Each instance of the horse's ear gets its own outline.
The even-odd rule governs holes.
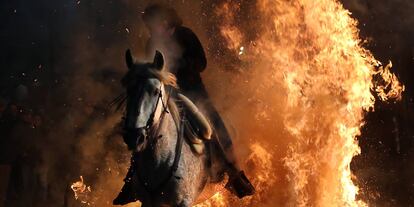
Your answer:
[[[162,54],[157,50],[154,57],[153,66],[158,70],[162,70],[162,69],[164,65],[164,59]]]
[[[126,63],[129,69],[131,69],[133,67],[134,63],[135,63],[134,58],[131,53],[130,49],[127,49],[125,56],[126,60]]]

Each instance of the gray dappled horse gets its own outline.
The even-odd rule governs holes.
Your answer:
[[[126,54],[126,60],[129,70],[122,82],[127,89],[125,124],[125,130],[128,135],[124,138],[130,149],[134,151],[131,166],[133,175],[129,178],[133,184],[135,196],[141,203],[143,207],[154,206],[191,206],[203,190],[209,180],[208,157],[204,152],[196,153],[192,145],[185,136],[183,132],[183,120],[175,103],[176,96],[173,96],[175,89],[175,77],[163,69],[164,62],[162,54],[157,51],[153,63],[136,63],[129,50]]]

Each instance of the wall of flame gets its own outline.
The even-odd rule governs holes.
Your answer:
[[[375,96],[384,101],[390,99],[399,99],[404,88],[390,71],[391,63],[384,68],[363,45],[358,33],[357,22],[345,8],[337,0],[297,0],[291,1],[275,0],[258,0],[249,4],[246,12],[246,2],[226,1],[217,6],[216,13],[221,19],[219,29],[228,49],[238,55],[240,71],[237,75],[214,71],[210,78],[210,82],[217,81],[218,76],[226,80],[213,90],[226,94],[216,100],[233,99],[224,108],[228,121],[238,132],[236,146],[250,146],[250,152],[258,159],[248,159],[246,168],[250,170],[250,175],[258,189],[258,193],[252,198],[241,201],[232,201],[225,195],[217,195],[211,199],[219,203],[207,203],[206,206],[274,206],[274,202],[281,206],[366,206],[362,198],[357,197],[359,188],[354,184],[350,165],[353,157],[360,152],[357,139],[364,121],[364,114],[374,108]],[[381,83],[375,82],[373,78],[380,75]],[[233,89],[229,91],[220,91],[219,88]],[[244,11],[249,16],[240,16]],[[240,158],[246,157],[240,152]]]

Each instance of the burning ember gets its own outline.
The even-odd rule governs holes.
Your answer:
[[[89,201],[89,195],[91,192],[91,187],[86,185],[84,182],[83,177],[84,176],[80,176],[80,181],[78,181],[72,184],[71,187],[74,193],[75,199],[80,201],[80,202],[88,205],[92,204]]]

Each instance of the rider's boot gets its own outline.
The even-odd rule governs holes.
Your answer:
[[[224,168],[228,175],[229,179],[225,187],[228,190],[232,193],[241,198],[252,195],[256,192],[254,187],[244,173],[237,164],[232,144],[228,145],[224,147],[218,143],[218,149],[221,153],[219,152],[224,159]]]
[[[227,160],[226,158],[227,164],[226,171],[229,175],[229,179],[225,187],[228,190],[240,198],[247,196],[253,195],[255,193],[255,189],[254,187],[244,173],[237,164],[235,160],[234,153],[232,146],[228,147],[225,153]]]
[[[240,198],[250,195],[253,195],[255,191],[254,187],[245,175],[243,171],[241,171],[237,164],[233,147],[232,139],[231,138],[222,119],[215,108],[210,104],[206,104],[211,121],[214,125],[215,131],[214,135],[214,139],[217,143],[217,147],[215,148],[222,159],[222,163],[224,164],[224,168],[229,176],[229,180],[226,186],[228,190],[236,195]]]
[[[229,179],[225,187],[228,190],[240,198],[247,196],[253,195],[255,193],[255,189],[254,187],[246,176],[244,172],[240,170],[233,165],[232,167],[231,165],[227,171],[229,175]]]

